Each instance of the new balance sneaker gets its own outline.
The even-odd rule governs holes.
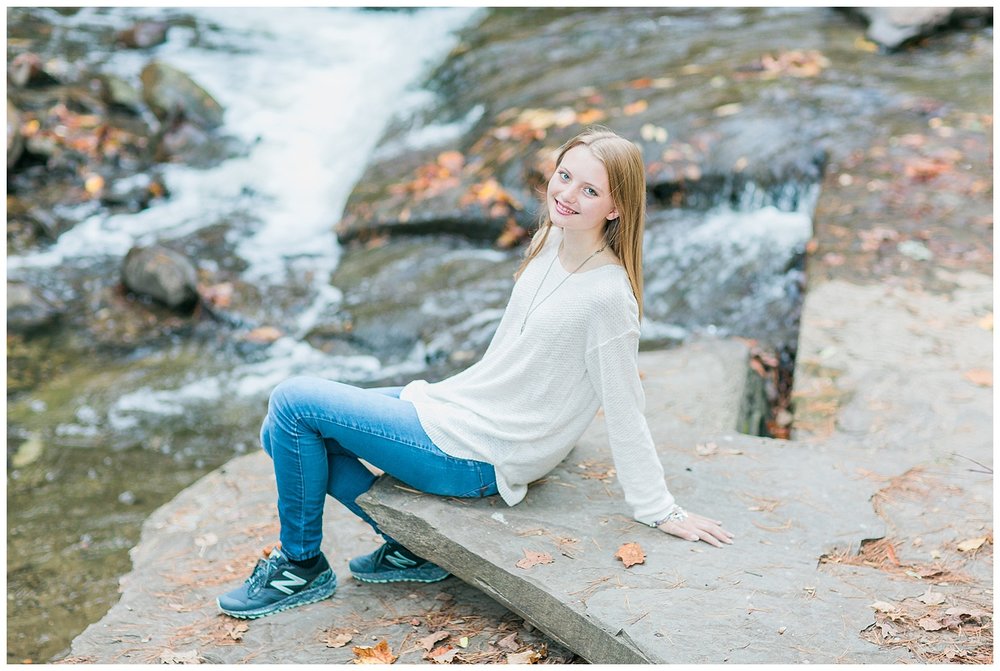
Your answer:
[[[337,585],[337,580],[325,557],[321,554],[318,562],[312,568],[306,569],[291,563],[278,547],[274,547],[259,560],[251,575],[241,587],[217,598],[217,605],[223,613],[237,618],[252,619],[325,599],[333,595]]]
[[[394,542],[386,542],[372,553],[349,560],[349,567],[354,578],[361,581],[373,583],[382,583],[406,581],[425,582],[436,582],[448,577],[450,573],[438,566],[415,555],[404,547]]]

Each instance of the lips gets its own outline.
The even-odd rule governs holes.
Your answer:
[[[567,216],[579,213],[565,206],[559,201],[555,198],[555,208],[558,213],[562,215]]]

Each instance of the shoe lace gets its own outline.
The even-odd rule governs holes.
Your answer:
[[[248,590],[251,593],[258,591],[266,582],[269,577],[273,574],[277,564],[277,559],[272,559],[269,555],[263,558],[258,560],[251,575],[247,580]]]

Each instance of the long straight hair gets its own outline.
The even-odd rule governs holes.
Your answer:
[[[644,163],[638,146],[605,127],[595,126],[586,129],[560,147],[556,162],[557,169],[567,152],[575,146],[585,145],[604,166],[608,175],[611,196],[619,216],[615,219],[607,221],[604,227],[604,240],[622,262],[629,278],[641,318],[643,311],[642,247],[645,217],[646,192]],[[538,230],[543,230],[538,243],[530,246],[523,261],[514,276],[516,280],[544,246],[553,225],[548,213],[547,201],[543,201]]]

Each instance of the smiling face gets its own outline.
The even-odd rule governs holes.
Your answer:
[[[549,216],[553,224],[563,229],[576,230],[596,229],[601,232],[606,222],[619,216],[610,193],[607,171],[603,163],[584,145],[576,145],[567,151],[549,181],[547,191],[547,205]]]

